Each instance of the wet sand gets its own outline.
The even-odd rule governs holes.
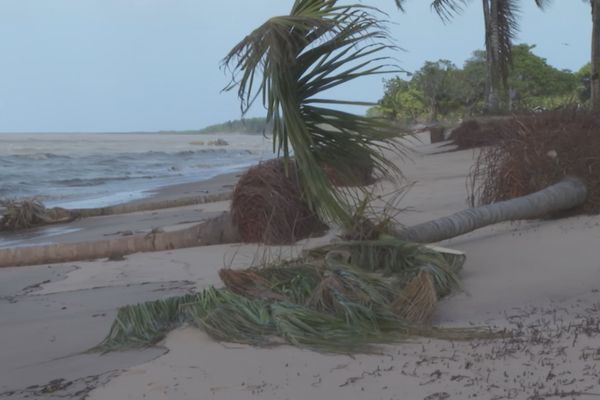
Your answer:
[[[85,218],[66,224],[59,224],[36,228],[17,233],[0,233],[0,248],[20,246],[35,246],[59,243],[70,243],[114,238],[119,236],[137,234],[146,234],[155,229],[179,229],[215,216],[228,209],[228,201],[146,211],[124,214]],[[145,203],[151,203],[207,195],[214,195],[230,193],[241,173],[233,173],[219,176],[209,180],[163,187],[151,192],[147,198],[127,203],[133,205]]]

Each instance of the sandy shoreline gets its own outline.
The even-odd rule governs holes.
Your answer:
[[[442,243],[467,253],[467,262],[461,275],[464,291],[442,301],[435,316],[436,322],[456,326],[486,325],[509,330],[515,336],[495,341],[452,342],[418,339],[409,343],[382,346],[379,354],[345,355],[322,354],[287,346],[266,349],[216,342],[197,329],[183,328],[171,333],[160,348],[104,355],[81,353],[99,342],[106,333],[118,306],[191,291],[220,283],[217,272],[222,266],[245,267],[266,251],[291,250],[243,245],[225,245],[132,255],[122,261],[110,262],[103,260],[0,270],[0,391],[0,398],[15,399],[34,398],[111,399],[334,399],[512,399],[595,398],[600,392],[600,260],[600,217],[575,217],[567,219],[500,224]],[[412,209],[399,215],[400,222],[410,225],[464,209],[466,196],[464,181],[473,159],[472,151],[442,152],[440,146],[417,144],[413,160],[401,163],[408,181],[417,181],[400,204]],[[165,223],[226,209],[225,202],[164,214]],[[160,214],[141,214],[132,216],[131,224]],[[178,188],[164,196],[181,196],[180,190],[205,190],[198,186],[194,189]]]
[[[86,218],[69,223],[46,226],[17,233],[0,233],[0,248],[44,245],[56,243],[70,243],[83,241],[100,240],[108,238],[117,237],[123,233],[146,234],[157,228],[181,227],[187,224],[199,222],[216,215],[227,208],[227,202],[202,204],[153,210],[124,214]],[[133,206],[154,203],[230,193],[242,172],[224,174],[207,180],[195,182],[165,186],[149,192],[147,197],[122,204]]]

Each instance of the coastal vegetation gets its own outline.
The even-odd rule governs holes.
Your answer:
[[[443,120],[450,121],[486,114],[486,56],[484,51],[478,50],[459,68],[448,60],[428,61],[421,68],[410,75],[410,80],[398,76],[385,81],[384,95],[377,106],[370,110],[371,114],[377,114],[406,123]],[[585,64],[577,73],[552,67],[544,58],[535,55],[535,45],[520,44],[512,48],[512,64],[507,77],[507,83],[510,95],[505,99],[507,113],[528,112],[534,110],[549,110],[577,103],[583,105],[590,104],[590,64]]]
[[[255,134],[270,133],[271,129],[270,125],[267,122],[266,118],[243,118],[245,119],[232,120],[222,123],[208,126],[199,130],[198,133],[240,133]]]
[[[486,113],[497,113],[505,109],[507,101],[510,96],[508,81],[513,54],[513,40],[519,29],[519,0],[482,0],[485,32],[485,50],[484,109]],[[450,21],[456,15],[461,13],[463,9],[469,2],[465,0],[433,0],[431,5],[444,21]],[[535,4],[542,9],[549,4],[551,0],[534,0]],[[395,0],[397,6],[402,10],[406,0]]]

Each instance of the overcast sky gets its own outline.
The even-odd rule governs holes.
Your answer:
[[[238,103],[233,93],[219,93],[229,80],[219,68],[220,60],[232,46],[268,17],[285,13],[293,3],[289,0],[0,0],[0,132],[65,131],[122,131],[192,129],[240,117]],[[397,13],[392,0],[364,0],[390,13],[392,35],[405,51],[396,55],[402,67],[413,72],[425,61],[446,58],[460,66],[473,50],[483,47],[483,29],[481,1],[473,0],[464,14],[445,26],[428,6],[429,0],[410,0],[405,14]],[[538,45],[534,51],[559,68],[577,69],[589,59],[591,27],[589,5],[577,0],[554,0],[553,6],[544,12],[533,7],[533,0],[522,0],[521,32],[518,41]],[[382,94],[381,77],[353,83],[340,94],[350,100],[377,100]],[[261,115],[263,110],[255,109],[253,115]]]

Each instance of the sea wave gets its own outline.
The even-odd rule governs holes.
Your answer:
[[[208,179],[220,174],[244,168],[270,155],[271,145],[258,137],[242,135],[225,137],[231,145],[222,147],[189,145],[190,136],[153,135],[59,134],[26,135],[4,135],[0,141],[0,198],[15,198],[40,197],[49,205],[103,206],[131,200],[132,196],[141,198],[158,187]]]
[[[33,160],[40,161],[38,160],[59,159],[71,159],[72,157],[65,155],[58,154],[52,153],[27,153],[23,154],[16,154],[8,156],[2,157],[5,158],[24,159],[29,160]]]
[[[131,180],[136,179],[156,179],[172,177],[174,175],[132,175],[130,176],[112,176],[108,177],[82,178],[60,179],[51,181],[51,183],[64,186],[71,187],[79,187],[96,186],[105,184],[112,181],[114,182]]]

